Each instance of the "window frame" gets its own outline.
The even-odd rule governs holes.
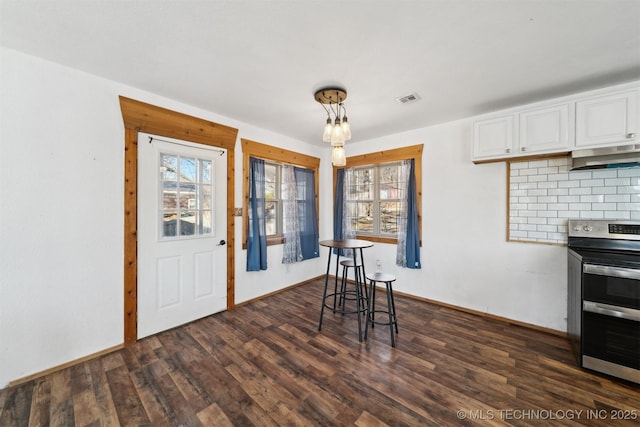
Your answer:
[[[246,249],[247,245],[247,241],[249,194],[249,158],[251,157],[263,159],[266,162],[292,165],[314,171],[315,179],[315,191],[316,217],[319,225],[319,214],[320,210],[319,199],[319,171],[320,159],[316,157],[310,156],[296,152],[246,139],[241,138],[243,154],[243,199],[242,216],[243,220],[242,243],[242,248]],[[284,236],[267,237],[267,246],[282,244],[284,243]]]
[[[157,154],[158,158],[159,167],[165,167],[162,159],[166,156],[174,157],[177,163],[176,180],[166,179],[164,171],[160,173],[157,181],[158,189],[158,241],[162,242],[204,238],[209,238],[213,235],[215,224],[214,214],[215,206],[213,198],[215,193],[214,185],[215,163],[213,156],[185,155],[177,151],[171,150],[158,150]],[[194,234],[180,234],[180,230],[181,214],[191,212],[198,216],[208,212],[211,217],[210,230],[208,233],[204,233],[198,232],[198,227],[194,226]],[[178,196],[181,192],[181,183],[192,184],[196,189],[197,201],[194,208],[181,208]],[[196,165],[196,178],[194,182],[190,182],[182,180],[182,174],[178,173],[182,159],[193,159]],[[164,208],[165,187],[164,183],[172,182],[176,184],[176,203],[177,207],[173,210]],[[165,235],[165,222],[164,217],[166,213],[174,210],[177,217],[176,228],[176,235],[173,236]],[[207,160],[211,165],[210,177],[208,183],[202,181],[202,174],[201,163]],[[209,209],[202,209],[202,203],[203,191],[205,187],[209,187],[210,195]]]
[[[416,192],[418,215],[418,226],[420,241],[420,247],[422,245],[422,160],[423,144],[419,144],[410,146],[364,154],[350,157],[347,158],[346,166],[342,167],[333,167],[333,203],[335,203],[337,172],[340,169],[345,169],[377,165],[411,159],[414,159],[416,186]],[[397,244],[397,238],[383,237],[378,235],[364,234],[355,234],[358,239],[381,243]],[[380,185],[376,181],[375,186]]]

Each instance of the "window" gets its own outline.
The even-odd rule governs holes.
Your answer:
[[[285,213],[283,197],[284,186],[283,173],[283,168],[285,164],[297,166],[311,171],[315,174],[316,216],[318,219],[319,206],[317,198],[318,190],[318,175],[320,159],[295,152],[244,139],[242,139],[243,155],[243,170],[244,174],[243,185],[244,208],[242,213],[243,217],[243,248],[246,250],[248,222],[249,190],[249,161],[251,157],[264,159],[264,181],[265,225],[267,237],[267,245],[284,244],[285,223],[284,218]],[[298,199],[304,194],[305,188],[298,184]],[[298,200],[300,210],[304,210],[303,204]]]
[[[162,238],[174,238],[190,236],[211,235],[213,226],[212,185],[213,164],[211,160],[164,153],[160,153],[161,202],[160,211],[162,219]]]
[[[407,214],[402,213],[401,206],[406,188],[406,183],[400,178],[401,166],[400,162],[394,162],[355,168],[345,179],[345,214],[351,230],[359,234],[379,235],[393,238],[397,235],[399,221]]]
[[[413,159],[415,163],[416,188],[419,229],[421,231],[421,161],[423,144],[362,155],[348,158],[345,171],[352,171],[345,174],[344,209],[344,216],[350,228],[356,232],[356,237],[384,243],[397,243],[397,234],[399,221],[406,220],[401,206],[407,189],[402,174],[401,160]],[[337,172],[338,168],[334,168],[334,193],[337,180]]]
[[[265,219],[266,233],[267,237],[281,237],[283,234],[283,200],[282,193],[283,189],[282,168],[282,164],[269,162],[265,161]]]

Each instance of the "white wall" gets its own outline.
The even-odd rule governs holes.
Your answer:
[[[311,145],[171,100],[0,47],[0,388],[12,381],[123,343],[123,125],[117,97],[121,95],[238,128],[239,132],[236,148],[236,208],[242,205],[242,156],[240,138],[246,138],[322,158],[320,177],[320,239],[332,238],[332,175],[328,149]],[[395,268],[395,245],[378,244],[364,252],[368,267],[381,258],[384,269],[398,275],[396,290],[559,330],[565,330],[566,298],[566,249],[558,246],[506,243],[506,180],[504,164],[473,165],[470,161],[470,126],[465,120],[368,141],[347,144],[348,155],[423,143],[423,238],[421,271]],[[293,265],[281,265],[282,246],[269,247],[267,272],[245,272],[246,253],[241,249],[241,217],[236,217],[236,304],[322,274],[326,267],[326,249],[322,248],[320,258]]]
[[[506,242],[506,190],[507,186],[506,165],[502,163],[475,165],[470,161],[471,125],[468,119],[347,145],[347,156],[424,143],[422,170],[422,241],[421,254],[422,270],[401,269],[395,266],[395,245],[376,243],[372,248],[364,250],[366,267],[373,269],[377,258],[382,261],[382,269],[396,275],[397,279],[393,289],[410,294],[557,330],[566,330],[566,248],[552,245],[513,243]]]
[[[15,380],[123,343],[123,153],[124,129],[118,99],[121,95],[238,128],[239,132],[236,148],[236,208],[242,204],[242,166],[241,137],[302,152],[314,156],[329,155],[317,147],[243,123],[110,81],[0,47],[0,388]],[[269,248],[269,271],[260,273],[245,273],[245,253],[241,248],[241,218],[236,218],[236,304],[319,275],[323,272],[324,258],[287,266],[281,264],[282,246]]]

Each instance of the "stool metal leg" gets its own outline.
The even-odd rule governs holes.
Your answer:
[[[329,252],[329,254],[327,264],[327,272],[325,276],[325,280],[324,287],[322,302],[318,331],[320,331],[322,326],[323,315],[326,302],[328,282],[330,268],[331,256],[332,249],[330,247]],[[334,310],[335,308],[335,299],[334,300]],[[335,298],[335,294],[334,297]]]
[[[393,311],[393,306],[391,298],[391,287],[390,289],[391,283],[386,281],[386,286],[387,306],[389,321],[390,332],[392,347],[395,347],[394,327],[395,319],[395,314]],[[396,326],[396,332],[397,330],[397,324]]]
[[[361,292],[360,287],[361,285],[359,281],[357,271],[357,267],[353,267],[356,272],[355,276],[356,284],[355,282],[356,290],[355,288],[356,294],[356,314],[358,322],[358,332],[359,342],[362,342],[363,338],[362,339],[362,334],[361,317],[359,312],[361,301],[360,303],[361,296]],[[354,265],[356,265],[356,252],[354,248],[353,253]]]
[[[372,318],[371,318],[374,308],[375,310],[375,305],[373,301],[374,300],[375,286],[374,282],[370,280],[370,286],[367,304],[367,310],[365,320],[366,318],[365,333],[364,338],[367,339],[368,333],[369,323],[372,323],[373,328]],[[366,282],[365,285],[366,287]]]
[[[395,326],[395,330],[397,334],[398,332],[398,326],[396,314],[395,304],[393,292],[392,288],[392,284],[393,283],[389,282],[389,288],[391,303],[391,307],[393,311],[393,317]]]

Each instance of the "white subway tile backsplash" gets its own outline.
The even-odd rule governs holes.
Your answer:
[[[630,178],[612,178],[608,179],[605,179],[605,185],[608,186],[629,186],[631,185],[630,180]]]
[[[542,160],[515,162],[510,163],[509,228],[509,238],[515,240],[563,244],[567,242],[567,220],[571,218],[640,220],[640,167],[594,170],[569,171],[570,157]]]
[[[593,195],[594,194],[616,194],[617,192],[617,187],[593,187],[591,190]]]
[[[566,181],[568,178],[568,173],[560,173],[556,174],[549,174],[548,176],[548,180],[551,181]]]
[[[538,170],[538,174],[544,175],[553,174],[557,174],[558,172],[558,167],[547,167],[545,168],[539,168]]]
[[[617,194],[615,195],[605,195],[605,202],[619,202],[623,203],[626,202],[630,202],[631,198],[631,194]]]
[[[541,188],[548,189],[557,189],[558,185],[559,184],[555,181],[551,181],[553,182],[538,182],[538,188],[543,189]]]
[[[571,177],[571,180],[576,181],[591,179],[592,177],[592,172],[590,171],[575,171],[570,173]]]
[[[568,196],[559,196],[558,201],[561,203],[576,203],[580,201],[580,196],[578,195],[572,195]]]
[[[572,195],[590,195],[591,193],[591,188],[589,187],[581,187],[579,188],[570,188],[569,190],[569,194]]]
[[[537,161],[532,161],[528,162],[528,166],[527,169],[540,168],[547,167],[548,165],[548,160],[535,160]]]
[[[580,202],[583,203],[603,203],[604,201],[605,196],[603,195],[581,195],[580,198]]]
[[[570,203],[569,205],[569,209],[571,210],[584,211],[590,211],[591,209],[591,203]]]
[[[640,169],[639,167],[636,167],[632,168],[623,168],[617,169],[618,173],[618,177],[640,177]]]
[[[605,219],[610,219],[627,220],[632,219],[630,213],[631,212],[615,211],[605,211],[604,214]]]
[[[529,176],[528,177],[528,182],[539,182],[544,181],[544,182],[548,181],[548,176],[546,175],[531,175]]]
[[[536,175],[537,173],[537,168],[532,168],[530,169],[521,169],[518,173],[522,176],[532,175]]]
[[[592,203],[592,205],[591,209],[593,210],[612,211],[617,209],[617,205],[614,203]]]
[[[596,187],[603,186],[605,181],[606,180],[600,179],[590,179],[586,180],[581,180],[580,182],[580,186],[583,187]]]
[[[604,219],[604,213],[601,211],[586,211],[586,210],[580,212],[580,218],[587,219]]]
[[[557,203],[557,196],[544,196],[542,195],[538,197],[538,202],[545,203]]]
[[[572,181],[568,180],[568,174],[567,174],[565,179],[559,181],[562,181],[558,183],[558,187],[561,188],[575,188],[580,187],[580,182],[578,181]]]
[[[620,211],[640,211],[640,203],[617,203],[617,210]]]
[[[592,177],[595,178],[617,178],[618,176],[616,170],[595,170],[593,171],[592,172]]]

